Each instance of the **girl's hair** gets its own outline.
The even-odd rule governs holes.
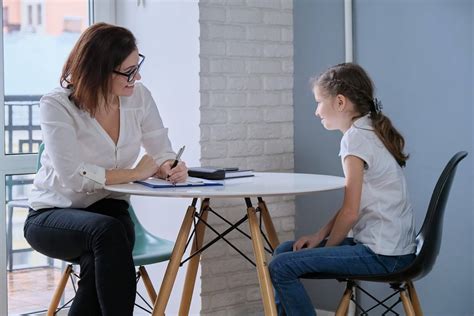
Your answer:
[[[128,30],[124,28],[104,23],[96,23],[87,28],[82,34],[72,50],[63,68],[60,83],[62,87],[70,89],[72,92],[69,97],[75,104],[79,108],[94,116],[100,103],[104,102],[106,108],[109,104],[112,73],[133,51],[137,49],[136,40],[132,33]]]
[[[381,102],[374,98],[374,84],[364,69],[360,66],[354,63],[341,63],[328,69],[315,80],[314,85],[322,89],[322,92],[332,96],[340,94],[351,100],[354,105],[357,112],[360,113],[360,117],[369,113],[373,124],[374,131],[379,138],[401,167],[404,167],[409,156],[403,152],[405,143],[404,139],[402,136],[392,124],[389,118],[382,114],[380,110]]]

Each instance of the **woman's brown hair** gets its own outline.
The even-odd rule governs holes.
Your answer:
[[[62,87],[71,89],[70,99],[74,102],[76,106],[94,116],[99,105],[103,102],[106,107],[109,105],[110,100],[111,76],[113,72],[133,51],[137,49],[136,40],[132,33],[125,28],[103,23],[97,23],[92,25],[84,31],[73,48],[63,68],[60,83]]]
[[[406,160],[410,157],[404,151],[405,140],[402,136],[392,124],[389,118],[380,111],[381,107],[380,101],[374,98],[374,84],[364,69],[360,66],[354,63],[342,63],[328,69],[318,77],[314,84],[330,96],[335,96],[340,94],[348,98],[355,105],[355,110],[363,116],[369,113],[373,124],[374,131],[379,138],[401,167],[406,166]]]

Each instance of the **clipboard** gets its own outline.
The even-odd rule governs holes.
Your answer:
[[[144,180],[134,182],[151,188],[170,188],[189,187],[212,186],[223,186],[223,183],[190,177],[189,176],[186,182],[173,184],[168,181],[161,179],[155,178],[151,178]]]

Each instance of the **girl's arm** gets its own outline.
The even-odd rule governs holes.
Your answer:
[[[340,211],[340,209],[320,230],[313,234],[300,237],[293,245],[293,251],[299,250],[303,248],[313,248],[319,245],[330,233],[334,225],[336,219]]]
[[[358,220],[360,203],[362,190],[364,166],[364,161],[356,156],[349,155],[344,158],[344,168],[346,180],[344,199],[343,204],[340,210],[336,215],[334,223],[330,232],[326,246],[335,246],[340,244],[346,237],[349,232]]]
[[[321,241],[327,237],[328,237],[331,232],[335,222],[338,215],[341,211],[341,209],[339,209],[336,213],[326,225],[319,230],[316,234],[317,236],[318,234],[321,238]]]

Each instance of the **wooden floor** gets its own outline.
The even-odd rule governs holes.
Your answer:
[[[19,315],[47,309],[50,300],[61,275],[61,269],[48,267],[50,268],[41,268],[17,270],[8,273],[8,315]],[[74,291],[70,282],[68,282],[65,295],[66,301],[74,296]]]
[[[8,316],[36,314],[38,312],[45,311],[48,307],[50,300],[53,295],[56,286],[62,274],[62,270],[58,268],[46,267],[48,268],[40,268],[16,270],[12,272],[7,272],[8,284]],[[67,283],[64,303],[71,299],[74,295],[74,290],[71,282]],[[134,316],[141,316],[150,314],[136,307],[134,311]],[[138,303],[144,305],[141,301],[137,298]],[[68,311],[64,311],[62,315],[66,315]]]

